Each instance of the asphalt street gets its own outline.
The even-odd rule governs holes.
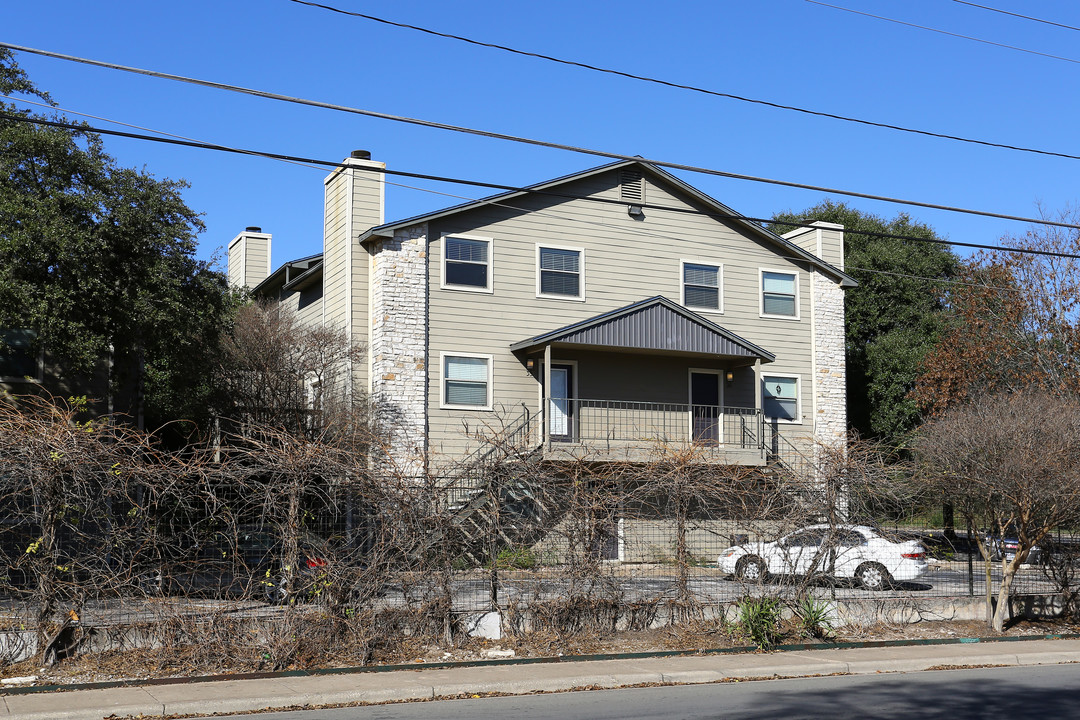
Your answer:
[[[717,718],[761,719],[768,718],[944,718],[959,720],[979,718],[1080,718],[1080,665],[1055,665],[1030,667],[1006,667],[876,675],[838,676],[735,682],[702,685],[638,688],[429,702],[264,714],[258,720],[500,720],[519,717],[531,720],[562,720],[568,718],[589,718],[593,720],[703,720]]]

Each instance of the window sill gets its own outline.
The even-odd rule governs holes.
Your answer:
[[[585,296],[579,296],[554,295],[544,294],[537,294],[535,298],[542,299],[548,299],[572,302],[585,302]]]
[[[485,294],[493,294],[494,290],[490,287],[485,288],[473,286],[459,285],[449,285],[445,284],[440,286],[440,289],[457,292],[463,292]]]
[[[493,406],[457,405],[446,404],[440,403],[439,409],[452,410],[480,411],[485,412],[489,412],[493,410]]]

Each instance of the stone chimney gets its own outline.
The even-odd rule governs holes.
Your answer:
[[[229,283],[236,288],[253,288],[267,278],[271,271],[271,234],[263,233],[261,227],[249,226],[229,243],[227,261]]]

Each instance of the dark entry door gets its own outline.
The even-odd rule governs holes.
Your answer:
[[[690,378],[691,419],[692,427],[692,437],[694,442],[712,444],[718,443],[720,439],[720,397],[719,374],[711,372],[692,372]]]

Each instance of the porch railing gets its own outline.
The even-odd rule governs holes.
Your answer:
[[[752,450],[761,450],[762,412],[756,408],[631,401],[548,398],[545,404],[545,440],[549,442],[626,444],[651,442],[666,443],[696,443],[701,445]]]

